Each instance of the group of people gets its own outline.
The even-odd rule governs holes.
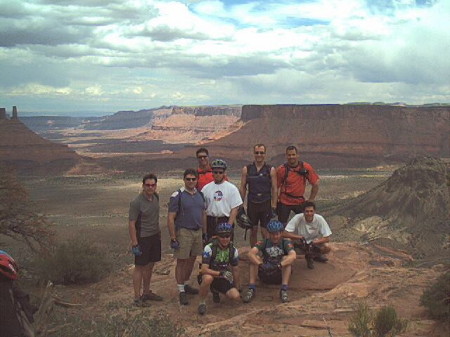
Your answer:
[[[215,303],[221,302],[220,293],[231,299],[249,303],[256,294],[257,278],[263,283],[280,285],[279,297],[282,302],[288,302],[288,287],[294,261],[298,253],[305,254],[308,268],[314,269],[314,261],[325,263],[328,259],[324,256],[330,251],[328,244],[331,231],[325,219],[316,213],[314,201],[319,189],[319,177],[311,165],[299,160],[298,150],[294,145],[286,148],[286,162],[276,168],[266,163],[266,145],[256,144],[253,148],[254,162],[242,168],[241,183],[239,188],[229,181],[226,174],[227,164],[223,159],[209,160],[209,151],[205,148],[197,149],[198,169],[186,169],[183,174],[184,186],[173,193],[169,200],[167,222],[170,238],[170,245],[176,259],[175,276],[181,305],[189,305],[188,295],[199,295],[198,314],[206,314],[206,299],[210,290]],[[159,197],[157,193],[157,176],[149,173],[142,179],[142,192],[130,203],[129,218],[129,232],[136,266],[133,272],[134,302],[135,306],[147,306],[149,300],[162,301],[161,297],[149,290],[154,263],[161,260],[161,234],[159,224]],[[248,289],[242,292],[238,266],[239,254],[233,243],[234,223],[241,224],[243,216],[248,219],[246,228],[250,229],[249,274]],[[200,285],[198,290],[189,283],[196,259],[200,254],[202,258],[198,280]],[[304,196],[307,184],[311,185],[309,197]],[[258,228],[261,228],[262,240],[258,240]],[[291,211],[296,214],[289,220]],[[247,210],[243,208],[247,198]]]

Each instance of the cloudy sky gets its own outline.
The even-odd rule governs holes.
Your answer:
[[[410,104],[450,102],[450,0],[444,0],[222,0],[128,0],[0,0],[0,107],[6,107],[8,114],[16,104],[20,113],[39,114],[43,113],[81,115],[113,113],[119,110],[136,110],[167,105],[262,104],[309,104],[359,102],[404,102]]]

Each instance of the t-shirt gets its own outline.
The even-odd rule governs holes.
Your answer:
[[[289,252],[294,249],[291,239],[283,238],[276,244],[271,241],[272,240],[266,239],[256,242],[255,246],[263,255],[263,261],[266,262],[278,263],[282,258],[283,256],[288,255]]]
[[[203,187],[202,192],[205,198],[207,208],[206,211],[207,215],[217,217],[229,217],[231,210],[232,209],[241,205],[243,202],[237,187],[231,183],[227,181],[217,184],[213,181]]]
[[[299,198],[304,196],[306,185],[306,180],[312,185],[316,184],[319,180],[319,177],[312,166],[309,163],[303,162],[303,168],[307,170],[308,174],[304,176],[300,175],[299,173],[302,168],[302,164],[295,167],[290,167],[288,171],[288,175],[285,180],[286,172],[286,168],[284,164],[279,166],[276,171],[277,173],[277,185],[281,190],[279,198],[280,202],[286,205],[298,205],[302,203],[305,199]]]
[[[196,187],[200,192],[204,186],[214,180],[211,168],[205,169],[205,170],[198,168],[197,171],[198,175],[198,179]]]
[[[141,213],[140,228],[140,237],[146,237],[154,235],[160,232],[159,221],[159,201],[157,197],[153,195],[152,202],[141,192],[134,200],[130,202],[129,215],[129,221],[136,221]]]
[[[233,266],[237,266],[239,261],[238,250],[233,246],[233,255],[230,260],[230,248],[228,247],[222,249],[217,243],[210,243],[205,246],[204,251],[202,257],[202,263],[209,265],[210,268],[214,270],[228,270],[230,265]],[[216,254],[214,261],[211,261],[212,255],[212,245],[216,245],[217,249]]]
[[[288,232],[297,232],[297,234],[303,236],[307,242],[307,243],[311,243],[315,238],[329,237],[332,233],[328,224],[322,215],[314,214],[313,221],[309,223],[307,222],[303,213],[294,216],[288,223],[285,229]]]
[[[168,211],[170,212],[177,213],[175,220],[175,226],[177,230],[181,228],[191,229],[196,230],[202,228],[203,220],[203,212],[205,209],[205,203],[201,193],[196,190],[194,194],[189,193],[183,186],[179,191],[175,191],[171,196],[169,202]]]

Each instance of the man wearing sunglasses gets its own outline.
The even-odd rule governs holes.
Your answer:
[[[170,198],[168,209],[168,217],[167,221],[171,243],[171,247],[174,251],[174,255],[177,260],[175,271],[175,276],[179,293],[179,301],[181,305],[186,305],[189,303],[186,294],[198,294],[198,290],[192,287],[188,284],[194,265],[197,256],[201,255],[203,251],[202,233],[206,233],[206,217],[204,197],[195,187],[198,180],[198,175],[196,169],[186,169],[183,175],[184,187],[173,193]]]
[[[200,315],[206,314],[206,298],[210,289],[213,295],[213,303],[220,303],[220,293],[224,294],[229,298],[235,300],[240,300],[240,295],[238,290],[240,286],[238,267],[238,251],[231,243],[231,236],[233,229],[232,225],[228,223],[222,223],[217,225],[216,232],[217,236],[212,242],[205,246],[202,259],[200,293],[199,291],[200,301],[198,311]]]
[[[161,236],[159,222],[159,197],[156,192],[157,186],[157,177],[153,173],[143,176],[142,183],[142,192],[130,203],[129,214],[129,233],[131,240],[132,252],[135,256],[135,267],[133,272],[134,302],[134,306],[148,306],[147,300],[162,301],[162,297],[158,296],[150,290],[150,283],[155,262],[161,261]],[[141,287],[144,289],[141,295]]]
[[[227,168],[227,165],[225,161],[221,159],[216,159],[211,164],[214,180],[203,187],[202,192],[205,198],[207,209],[206,208],[207,218],[207,234],[210,239],[215,235],[216,226],[221,223],[234,223],[239,208],[243,203],[238,188],[233,184],[227,181],[225,177],[225,172]]]
[[[197,167],[198,179],[196,185],[197,191],[201,191],[204,186],[210,182],[214,180],[211,165],[210,167],[209,157],[209,153],[207,149],[202,147],[203,148],[199,148],[196,152],[196,156],[198,161],[198,169]]]
[[[275,213],[277,201],[277,192],[276,171],[273,166],[266,164],[265,160],[266,152],[266,148],[264,144],[256,144],[253,149],[254,151],[254,163],[244,166],[242,170],[240,190],[242,198],[244,201],[248,190],[247,210],[247,214],[252,224],[250,239],[251,248],[256,244],[258,233],[258,223],[261,227],[261,232],[264,238],[268,237],[266,226],[269,221]]]

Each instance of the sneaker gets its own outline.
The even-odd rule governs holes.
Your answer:
[[[198,312],[200,315],[204,315],[206,312],[206,304],[202,303],[204,304],[200,304],[198,307]]]
[[[187,297],[186,292],[180,292],[179,295],[179,301],[180,305],[188,305],[189,303]]]
[[[199,290],[190,286],[191,285],[185,285],[184,288],[186,293],[188,294],[195,295],[199,293]]]
[[[289,302],[288,293],[287,295],[287,290],[280,290],[280,298],[282,303],[286,303]]]
[[[142,298],[138,298],[140,299],[135,299],[133,302],[133,306],[140,307],[149,307],[150,305],[150,303],[147,303],[142,300]]]
[[[307,261],[307,267],[310,269],[314,269],[314,262],[312,257],[310,256],[305,256],[305,257]]]
[[[150,301],[148,300],[155,301],[163,301],[163,298],[160,296],[159,296],[152,292],[151,292],[147,294],[143,294],[141,297],[142,301]]]
[[[213,302],[216,303],[220,303],[221,299],[220,298],[219,292],[214,292],[216,291],[212,292],[213,298]]]
[[[251,288],[249,288],[246,292],[242,298],[244,303],[248,303],[252,300],[255,295],[255,289]]]
[[[328,258],[321,254],[318,254],[320,255],[314,257],[314,261],[320,262],[322,263],[326,263],[328,260]]]

